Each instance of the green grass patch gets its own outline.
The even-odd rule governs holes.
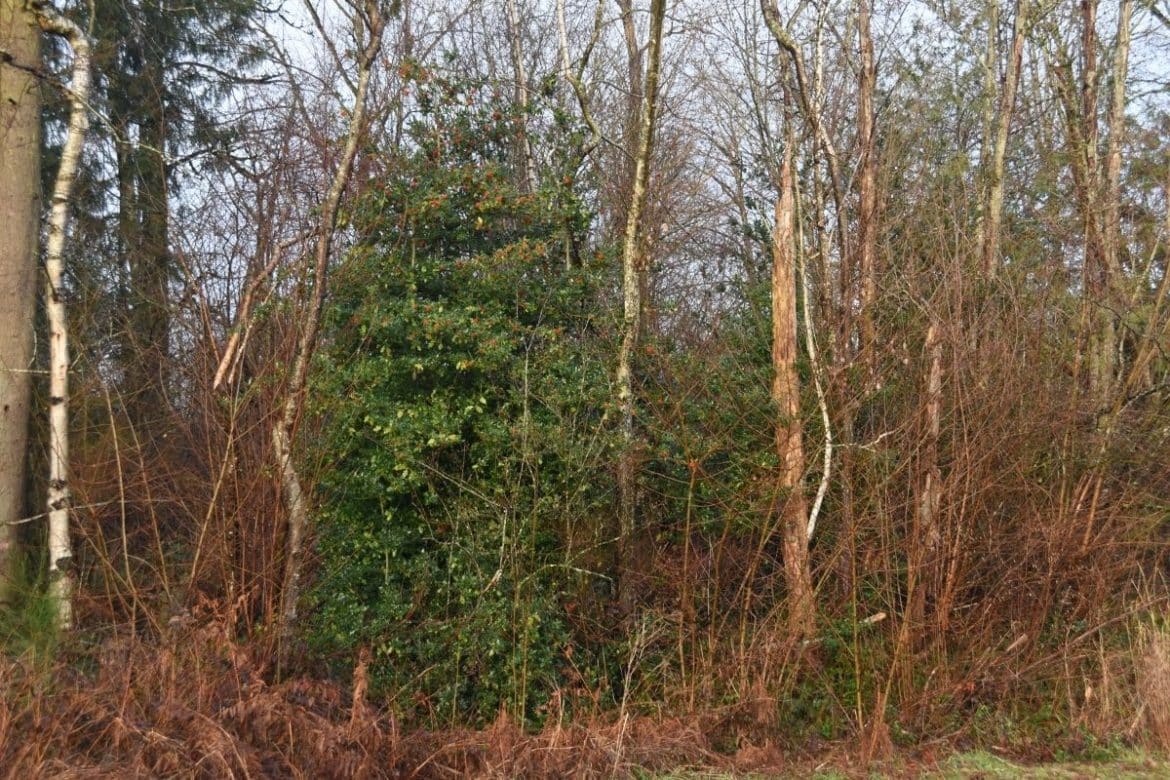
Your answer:
[[[943,780],[967,780],[973,778],[1026,778],[1034,780],[1071,780],[1083,778],[1117,778],[1121,780],[1136,780],[1148,778],[1162,778],[1170,776],[1170,764],[1137,752],[1126,752],[1109,761],[1099,762],[1088,761],[1051,763],[1032,765],[1018,763],[985,751],[975,751],[956,755],[947,760],[940,769],[926,776]]]

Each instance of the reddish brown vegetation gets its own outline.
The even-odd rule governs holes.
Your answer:
[[[0,764],[5,778],[248,777],[604,777],[626,775],[632,768],[663,769],[686,765],[733,764],[713,753],[698,719],[622,718],[605,723],[551,723],[538,734],[527,734],[503,716],[487,730],[401,731],[393,714],[377,711],[362,699],[360,682],[350,694],[338,684],[301,678],[278,683],[267,682],[268,663],[251,648],[236,643],[220,621],[208,620],[192,626],[176,620],[158,644],[112,638],[91,654],[97,668],[88,675],[62,663],[46,674],[8,663],[0,689]],[[756,750],[744,757],[756,767],[778,754]]]

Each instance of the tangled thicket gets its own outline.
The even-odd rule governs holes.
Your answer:
[[[39,525],[20,521],[26,572],[0,618],[0,771],[11,777],[610,777],[691,766],[767,772],[828,752],[864,762],[932,744],[996,746],[1037,759],[1131,745],[1170,750],[1170,457],[1170,206],[1164,73],[1141,71],[1155,89],[1127,103],[1127,72],[1124,12],[1096,18],[1097,2],[1016,2],[1010,26],[997,3],[923,3],[907,30],[877,2],[754,3],[715,18],[698,11],[670,40],[653,154],[635,160],[648,103],[641,22],[624,0],[617,19],[560,7],[501,25],[501,41],[563,29],[562,51],[516,48],[509,76],[482,41],[407,2],[393,4],[368,127],[341,129],[355,114],[333,94],[350,77],[330,69],[318,89],[258,81],[223,129],[194,108],[169,154],[207,140],[204,167],[164,173],[192,190],[174,198],[145,171],[152,141],[108,76],[95,100],[124,120],[83,173],[72,240],[95,254],[72,259],[72,475],[76,628],[61,636],[43,582]],[[323,192],[348,140],[357,160],[315,275],[309,264]],[[290,470],[305,489],[311,519],[305,564],[289,576]],[[337,70],[372,40],[376,4],[353,4],[353,47],[327,50]],[[175,63],[170,121],[215,92]],[[1163,18],[1138,14],[1135,52],[1155,60]],[[145,231],[158,204],[177,224],[153,258]],[[650,170],[646,212],[627,226],[639,163]],[[272,442],[291,409],[296,457],[279,463]],[[175,21],[195,58],[208,20]],[[807,622],[794,594],[802,565],[813,587]],[[224,2],[234,36],[256,8]],[[631,397],[619,390],[619,354],[631,365]],[[312,356],[303,398],[291,368]],[[319,314],[319,339],[307,353],[301,338]]]

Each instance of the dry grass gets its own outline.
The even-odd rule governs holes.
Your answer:
[[[1164,626],[1147,624],[1142,626],[1139,633],[1138,654],[1135,663],[1137,671],[1137,689],[1140,704],[1135,727],[1143,725],[1140,721],[1144,717],[1145,732],[1152,746],[1164,751],[1170,751],[1170,634]]]
[[[730,760],[713,752],[698,720],[623,717],[600,723],[551,724],[537,734],[527,733],[503,716],[487,730],[402,731],[393,713],[377,710],[364,700],[361,663],[354,673],[358,683],[348,690],[339,684],[302,678],[271,683],[267,660],[232,639],[221,623],[208,621],[199,626],[173,626],[163,643],[110,639],[88,658],[97,667],[86,675],[63,661],[54,669],[38,671],[7,661],[0,687],[0,778],[120,778],[193,777],[205,778],[554,777],[623,777],[637,770],[663,771],[681,766],[731,766]],[[777,758],[773,753],[746,757],[754,764]]]

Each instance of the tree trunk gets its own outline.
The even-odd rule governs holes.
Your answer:
[[[636,157],[640,136],[644,99],[644,67],[641,48],[638,43],[632,0],[617,0],[620,11],[628,77],[628,90],[622,127],[622,149],[625,153],[621,155],[617,219],[614,227],[624,230],[628,222],[628,213],[633,200],[633,190],[636,173]]]
[[[912,549],[916,560],[912,568],[910,620],[915,630],[923,630],[927,603],[936,604],[943,579],[942,560],[942,535],[939,516],[941,504],[941,472],[939,458],[939,440],[941,429],[941,367],[942,349],[937,326],[932,323],[928,328],[923,349],[928,361],[925,389],[925,430],[922,438],[917,515],[917,527]]]
[[[633,387],[633,366],[634,354],[640,339],[642,307],[641,280],[646,264],[641,249],[642,240],[641,219],[647,197],[657,110],[657,91],[666,0],[652,0],[649,54],[631,193],[626,215],[622,257],[623,277],[623,337],[619,352],[616,378],[622,440],[622,451],[618,467],[619,511],[618,550],[619,602],[625,613],[630,614],[633,607],[633,596],[627,574],[631,567],[637,496],[635,401]]]
[[[990,157],[987,161],[989,168],[985,170],[986,188],[983,210],[984,215],[980,252],[982,273],[985,278],[994,278],[997,274],[1004,191],[1004,172],[1008,137],[1013,116],[1027,26],[1028,0],[1019,0],[1014,21],[1012,45],[996,120],[993,146]]]
[[[850,248],[848,222],[843,191],[843,180],[836,151],[821,115],[820,95],[812,94],[803,57],[800,48],[781,20],[775,0],[760,0],[761,10],[766,26],[779,46],[789,57],[793,65],[797,99],[803,118],[824,156],[836,222],[836,236],[839,252],[839,284],[841,304],[840,329],[836,341],[839,348],[835,357],[839,363],[848,362],[853,323],[852,305],[856,297],[852,264],[853,258]],[[813,85],[818,93],[820,80],[818,59],[817,85]]]
[[[799,275],[798,287],[801,293],[805,348],[814,390],[824,429],[823,438],[822,473],[814,499],[808,514],[806,537],[810,544],[815,533],[818,518],[828,491],[832,475],[832,462],[834,449],[833,428],[823,376],[825,372],[818,350],[813,323],[813,307],[803,228],[804,220],[803,203],[799,186],[794,180],[794,185],[797,267]]]
[[[1088,316],[1088,385],[1090,399],[1103,406],[1113,372],[1112,366],[1113,346],[1112,317],[1104,306],[1106,273],[1099,212],[1099,127],[1097,105],[1098,83],[1096,17],[1098,0],[1081,0],[1081,55],[1082,61],[1080,85],[1080,144],[1076,161],[1081,169],[1079,188],[1082,213],[1084,250],[1082,271]]]
[[[999,60],[998,38],[999,20],[999,0],[986,0],[987,43],[982,62],[984,79],[983,89],[984,95],[982,110],[980,156],[980,170],[983,177],[979,184],[980,188],[977,217],[979,232],[981,239],[985,232],[988,182],[987,176],[991,169],[992,151],[994,147],[998,98],[999,94],[998,84]]]
[[[49,369],[50,375],[48,516],[49,594],[55,606],[59,629],[72,628],[72,597],[74,581],[69,522],[69,463],[68,388],[69,352],[66,309],[64,297],[64,250],[73,187],[87,130],[90,77],[90,45],[83,31],[73,22],[57,14],[50,6],[42,4],[37,7],[38,20],[44,29],[67,40],[74,54],[70,95],[70,119],[52,196],[45,257],[46,275],[46,311],[49,327]]]
[[[1115,355],[1116,329],[1114,312],[1120,308],[1118,284],[1121,277],[1121,158],[1125,137],[1126,89],[1133,4],[1132,0],[1122,0],[1119,12],[1117,35],[1112,68],[1112,85],[1108,124],[1109,133],[1106,156],[1104,191],[1104,218],[1102,248],[1102,291],[1106,305],[1102,314],[1102,340],[1104,351],[1102,359],[1104,375],[1102,380],[1107,388],[1112,382],[1117,370]]]
[[[565,0],[557,0],[556,8],[562,80],[571,86],[584,122],[589,129],[589,136],[581,141],[567,161],[561,183],[563,196],[568,203],[574,200],[573,188],[582,165],[601,143],[602,133],[592,114],[587,93],[582,82],[582,77],[601,33],[603,22],[604,0],[598,0],[595,11],[593,31],[575,70],[570,60],[565,13]],[[570,271],[580,265],[576,233],[578,229],[570,210],[566,209],[563,238],[565,270]]]
[[[778,461],[777,492],[782,531],[784,572],[788,596],[788,625],[791,638],[802,640],[812,635],[815,628],[815,605],[809,557],[807,504],[803,489],[804,461],[802,423],[800,413],[800,386],[797,368],[797,347],[795,206],[792,167],[792,149],[786,146],[781,169],[772,246],[773,262],[771,286],[773,379],[771,392],[776,411],[775,444]]]
[[[40,68],[40,33],[34,16],[23,0],[0,0],[0,193],[0,222],[5,228],[5,240],[0,241],[0,605],[10,601],[16,550],[16,529],[25,509],[25,471],[31,382],[40,189],[40,86],[33,72]]]
[[[340,202],[350,178],[365,125],[368,93],[371,73],[381,47],[385,21],[373,3],[365,5],[365,22],[368,26],[369,39],[359,55],[359,73],[344,151],[329,190],[320,208],[314,262],[314,286],[298,343],[282,413],[272,432],[273,452],[280,471],[283,501],[288,515],[285,550],[284,579],[280,619],[282,636],[287,637],[295,624],[302,571],[302,550],[310,525],[307,500],[293,461],[292,446],[294,428],[303,404],[310,363],[316,347],[326,289],[328,264],[337,223]]]
[[[514,103],[520,114],[519,134],[517,140],[517,154],[523,170],[523,191],[530,194],[535,192],[539,186],[534,154],[528,131],[528,88],[526,71],[524,67],[519,14],[515,0],[506,0],[507,28],[510,41],[510,51],[515,78]]]
[[[128,338],[133,346],[127,356],[126,392],[132,422],[141,428],[148,428],[155,423],[166,406],[166,386],[170,325],[169,282],[170,267],[169,246],[169,216],[166,153],[166,124],[161,65],[153,60],[143,69],[147,98],[139,128],[138,144],[131,155],[134,170],[133,205],[121,212],[134,222],[132,234],[134,241],[129,257],[131,288],[129,298],[131,305]]]

